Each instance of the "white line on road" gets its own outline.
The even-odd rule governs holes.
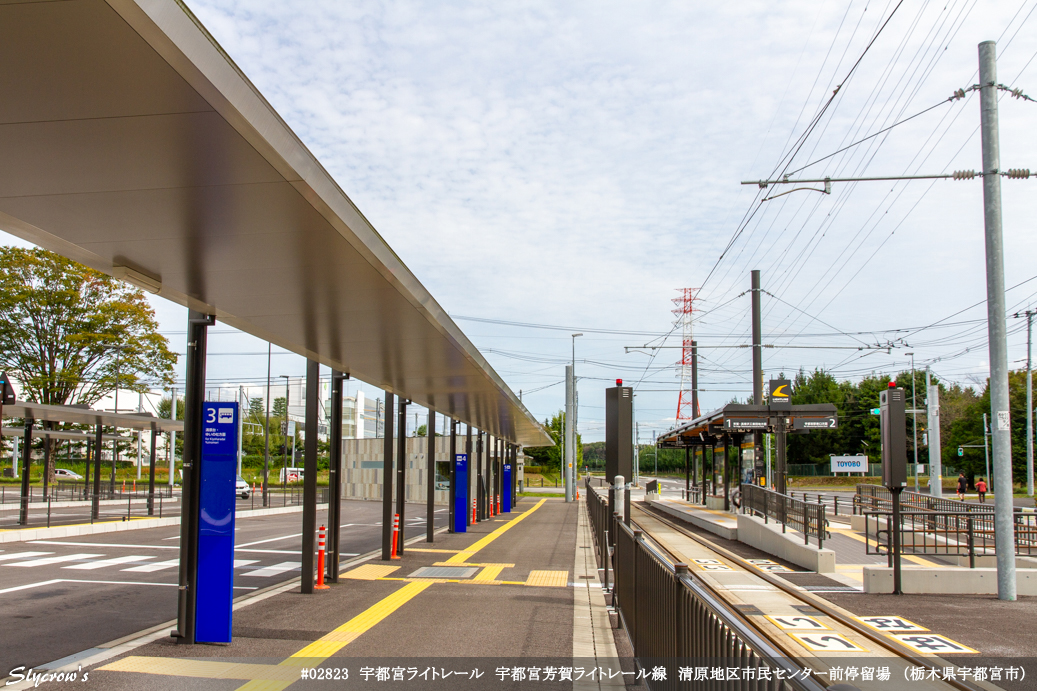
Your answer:
[[[258,562],[258,560],[239,560],[235,559],[233,564],[233,568],[238,568],[250,565]]]
[[[65,583],[102,584],[121,585],[119,586],[129,585],[171,587],[177,587],[177,583],[162,583],[122,581],[83,580],[73,579],[54,579],[52,580],[44,581],[0,590],[0,595],[21,590],[36,588],[54,584]],[[258,587],[234,586],[234,590],[254,590]]]
[[[102,554],[75,553],[77,554],[64,555],[48,557],[21,562],[5,564],[5,566],[16,567],[30,567],[47,566],[64,562],[89,559],[93,559],[105,556]]]
[[[179,563],[179,558],[166,561],[153,563],[126,569],[122,569],[123,572],[142,572],[147,573],[177,567]]]
[[[69,546],[105,547],[114,548],[141,549],[153,549],[180,550],[179,546],[140,545],[134,544],[112,543],[69,542],[57,541],[37,540],[30,544],[39,544]]]
[[[54,553],[50,552],[37,552],[29,551],[31,552],[12,553],[0,555],[0,561],[14,560],[39,556],[43,556]]]
[[[79,570],[93,570],[133,562],[148,560],[155,558],[151,556],[129,555],[129,556],[116,557],[87,563],[63,567],[64,569]]]
[[[257,541],[236,546],[240,548],[243,547],[248,547],[260,544],[288,539],[297,537],[301,537],[302,533],[295,534],[272,538]]]
[[[300,569],[302,565],[301,562],[289,561],[291,562],[284,562],[274,565],[258,569],[254,571],[244,573],[243,576],[254,577],[266,577],[278,575],[285,572],[296,569]]]

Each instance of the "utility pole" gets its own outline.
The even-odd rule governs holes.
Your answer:
[[[931,384],[931,373],[927,365],[926,373],[928,449],[929,453],[929,475],[930,495],[936,497],[942,497],[942,473],[941,444],[939,410],[939,385]]]
[[[914,352],[906,353],[911,359],[912,385],[912,405],[913,435],[912,444],[914,459],[912,474],[914,475],[914,490],[917,494],[919,490],[918,479],[918,451],[917,446],[918,442],[917,427],[917,412],[915,382]]]
[[[176,431],[171,429],[170,434],[169,469],[168,472],[168,485],[172,488],[174,485],[175,459],[176,441]],[[174,386],[171,390],[171,402],[170,419],[176,421],[178,413],[177,409],[178,405],[178,390]],[[100,458],[99,451],[97,457],[98,460]]]
[[[268,489],[269,483],[269,434],[270,416],[271,372],[272,344],[268,341],[268,365],[265,407],[264,446],[264,460],[262,484],[262,490],[263,506],[266,507],[269,503]]]
[[[988,439],[991,435],[988,423],[988,417],[987,413],[983,413],[983,420],[984,449],[985,459],[985,467],[986,477],[989,482],[990,486],[989,488],[992,494],[994,491],[994,485],[990,470],[989,448]]]
[[[991,429],[995,484],[999,491],[995,496],[995,547],[997,566],[999,599],[1013,601],[1017,599],[1013,513],[1013,495],[1008,378],[1003,246],[996,61],[996,45],[993,40],[979,44],[979,68],[986,269],[987,279],[988,334],[992,423]]]
[[[568,364],[565,368],[565,442],[564,457],[562,465],[564,482],[565,502],[573,501],[572,482],[573,449],[575,444],[573,425],[573,366]]]
[[[1034,433],[1033,429],[1034,419],[1032,382],[1032,327],[1034,310],[1026,310],[1025,312],[1012,315],[1016,318],[1026,316],[1027,322],[1027,381],[1026,414],[1027,418],[1026,435],[1027,494],[1032,497],[1034,493]]]
[[[760,270],[751,270],[752,349],[753,403],[756,407],[763,405],[762,362],[762,331]],[[753,445],[753,471],[754,483],[759,481],[756,471],[761,455],[762,457],[763,436],[762,432],[757,431],[752,433]],[[741,460],[739,460],[739,470],[741,470]]]

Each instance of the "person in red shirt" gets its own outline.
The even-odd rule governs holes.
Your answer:
[[[980,503],[985,503],[985,495],[987,491],[987,485],[984,479],[980,478],[976,483],[975,486],[978,493]]]

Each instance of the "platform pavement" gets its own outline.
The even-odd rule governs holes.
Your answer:
[[[420,541],[407,547],[402,561],[386,562],[373,558],[345,569],[339,584],[314,595],[301,595],[296,586],[235,610],[233,642],[227,645],[181,645],[159,631],[121,648],[120,654],[88,668],[90,680],[106,689],[181,689],[189,677],[191,688],[263,691],[327,687],[328,682],[301,679],[303,668],[349,669],[350,679],[362,679],[363,670],[381,667],[426,673],[429,668],[468,672],[478,668],[484,675],[477,681],[461,677],[408,684],[401,680],[399,688],[502,688],[501,667],[536,667],[545,676],[548,667],[590,670],[602,666],[619,670],[593,555],[590,532],[582,503],[566,503],[559,499],[522,498],[514,512],[471,526],[466,534],[439,534],[433,546]],[[559,685],[566,688],[622,687],[623,676],[604,683],[586,679]],[[458,569],[454,573],[433,572],[434,578],[420,577],[426,567]],[[50,688],[62,688],[70,682],[56,682]]]

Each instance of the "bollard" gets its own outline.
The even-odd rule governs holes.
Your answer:
[[[331,589],[324,581],[325,567],[325,538],[326,540],[325,526],[321,525],[319,529],[318,541],[317,583],[314,587],[315,590]],[[393,546],[395,551],[395,533]]]
[[[474,497],[472,500],[472,524],[474,525],[477,521],[477,502]]]
[[[397,544],[399,529],[399,514],[395,514],[393,521],[391,554],[390,559],[401,559],[397,554]]]

